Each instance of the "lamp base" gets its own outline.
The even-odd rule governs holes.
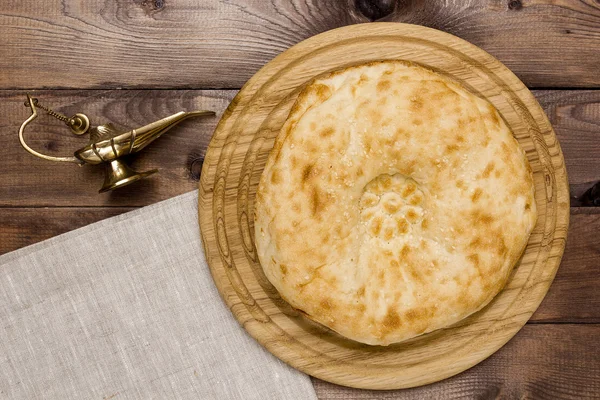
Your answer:
[[[102,188],[98,191],[101,193],[122,187],[158,172],[159,170],[155,169],[143,172],[138,172],[129,167],[127,164],[119,159],[116,159],[106,164],[105,179]]]

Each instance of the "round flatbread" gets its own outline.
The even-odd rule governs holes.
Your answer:
[[[350,67],[315,79],[301,92],[277,138],[259,183],[255,206],[255,243],[264,273],[285,300],[312,319],[353,340],[369,344],[386,345],[451,325],[482,308],[501,290],[524,249],[536,221],[532,173],[524,153],[493,106],[451,80],[420,66],[398,61],[385,61]]]

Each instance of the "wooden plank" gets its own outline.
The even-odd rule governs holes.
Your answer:
[[[378,392],[346,388],[312,378],[317,395],[320,400],[407,399],[498,399],[547,399],[551,398],[570,399],[590,398],[597,395],[600,391],[600,348],[597,341],[600,336],[600,325],[526,325],[510,342],[489,358],[469,370],[446,380],[422,387],[397,391],[384,391]]]
[[[5,118],[0,121],[0,165],[3,172],[0,176],[0,206],[143,206],[196,189],[205,149],[221,114],[236,94],[234,90],[205,91],[195,90],[63,90],[34,92],[40,102],[68,115],[78,112],[86,112],[94,124],[108,122],[131,127],[140,126],[180,110],[204,108],[216,111],[218,116],[186,121],[172,130],[133,158],[133,165],[140,170],[158,168],[162,171],[153,177],[112,193],[96,194],[103,181],[102,167],[86,166],[79,168],[70,164],[53,163],[33,157],[22,149],[17,138],[18,125],[30,114],[23,104],[25,98],[23,91],[0,91]],[[565,156],[572,194],[582,194],[600,177],[600,91],[535,91],[553,124]],[[56,155],[67,155],[86,143],[86,139],[73,136],[61,122],[42,114],[30,127],[25,136],[34,148]]]
[[[53,237],[58,235],[131,210],[134,208],[122,207],[83,208],[77,207],[67,208],[0,208],[0,220],[2,224],[0,231],[0,255]]]
[[[580,196],[596,182],[600,180],[600,91],[583,90],[579,91],[567,91],[533,91],[545,111],[556,132],[565,158],[572,196]]]
[[[110,193],[98,194],[104,178],[103,167],[86,165],[80,168],[73,164],[55,163],[37,158],[27,153],[20,145],[18,139],[18,126],[31,113],[23,104],[25,93],[6,91],[0,93],[5,118],[0,121],[0,164],[3,172],[0,176],[0,206],[138,206],[150,204],[196,189],[205,150],[221,114],[237,91],[150,91],[144,90],[126,91],[112,90],[108,91],[59,91],[34,93],[41,103],[69,115],[79,112],[87,113],[93,124],[112,122],[116,125],[134,128],[182,110],[209,109],[218,112],[218,117],[205,117],[187,120],[171,130],[139,153],[130,158],[133,167],[140,171],[157,168],[161,171],[152,177]],[[70,155],[75,150],[87,144],[87,138],[74,136],[63,123],[42,113],[38,119],[32,123],[25,133],[26,140],[34,149],[54,155]]]
[[[304,39],[333,28],[377,19],[425,25],[452,33],[483,48],[506,64],[530,87],[599,87],[600,79],[596,71],[600,61],[600,6],[593,1],[552,0],[420,1],[354,0],[344,1],[334,0],[310,1],[306,0],[240,1],[216,0],[107,1],[52,0],[45,1],[23,0],[9,2],[0,13],[3,39],[0,43],[0,88],[149,88],[238,88],[263,65],[284,50]]]
[[[531,318],[530,322],[571,322],[600,323],[600,263],[600,242],[597,236],[600,231],[600,208],[577,209],[573,208],[571,212],[570,226],[565,250],[563,258],[554,281],[541,305]]]

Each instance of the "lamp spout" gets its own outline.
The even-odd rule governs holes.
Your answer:
[[[173,127],[175,126],[184,120],[192,117],[214,115],[216,114],[212,111],[203,111],[180,112],[149,124],[118,136],[114,139],[118,142],[118,137],[131,135],[132,145],[129,152],[132,153],[139,151]]]

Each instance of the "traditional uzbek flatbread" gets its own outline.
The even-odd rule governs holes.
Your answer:
[[[537,219],[532,174],[525,154],[494,107],[451,80],[420,66],[398,61],[385,61],[346,68],[316,79],[301,92],[277,138],[259,183],[255,206],[255,243],[264,273],[284,299],[307,316],[346,337],[363,343],[385,345],[451,325],[482,308],[501,290],[524,249]]]

